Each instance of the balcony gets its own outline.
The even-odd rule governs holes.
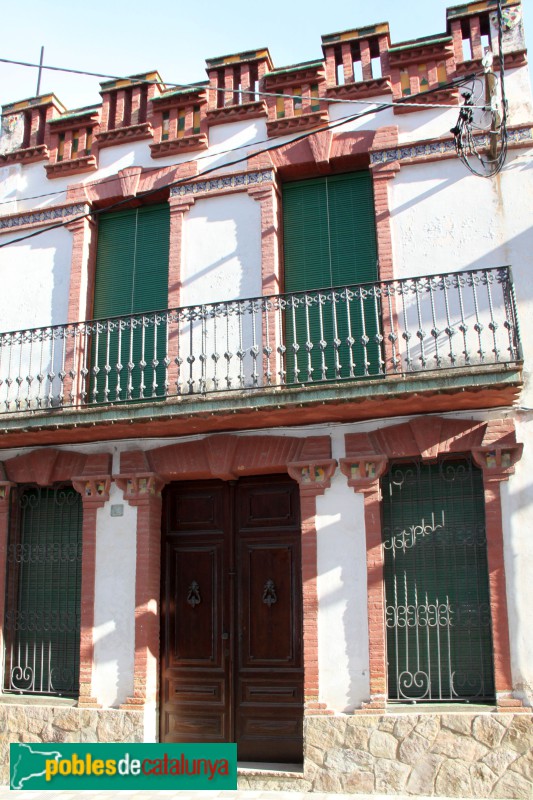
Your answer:
[[[142,314],[24,330],[0,334],[0,429],[5,434],[50,428],[58,430],[100,425],[118,425],[112,436],[125,436],[124,427],[134,421],[172,420],[172,431],[249,427],[325,420],[360,419],[409,412],[508,405],[514,403],[521,387],[521,349],[510,267],[435,275],[190,306]],[[240,411],[247,415],[243,423],[234,422]]]

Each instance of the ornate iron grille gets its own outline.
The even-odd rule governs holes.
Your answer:
[[[7,560],[5,631],[5,660],[4,691],[9,692],[78,696],[79,687],[80,614],[82,506],[80,495],[67,485],[53,488],[25,487],[13,499]]]
[[[482,472],[468,459],[456,458],[432,464],[418,462],[393,464],[382,480],[383,502],[383,532],[389,699],[401,701],[448,701],[489,700],[494,698],[491,625],[485,528]]]
[[[228,301],[0,334],[0,413],[136,401],[237,390],[253,390],[294,385],[318,385],[331,381],[346,381],[496,364],[513,364],[522,359],[512,279],[509,266],[495,269],[476,270]]]

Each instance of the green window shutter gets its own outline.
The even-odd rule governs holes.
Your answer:
[[[98,244],[93,317],[97,319],[146,313],[166,309],[168,305],[168,272],[170,221],[169,207],[167,203],[102,215],[99,220]],[[150,325],[145,328],[128,326],[120,333],[105,326],[99,335],[97,344],[93,336],[92,363],[100,369],[92,383],[92,394],[89,399],[104,402],[110,400],[138,399],[164,395],[165,370],[163,362],[166,351],[166,324]],[[131,374],[132,389],[128,391],[129,374],[128,363],[134,364]],[[106,364],[111,368],[106,376]]]
[[[134,283],[132,294],[132,313],[168,309],[168,274],[169,252],[170,222],[170,210],[168,204],[144,207],[137,210],[137,228]]]
[[[382,480],[384,570],[387,637],[388,689],[389,699],[427,701],[492,700],[494,695],[490,604],[486,544],[483,480],[481,471],[467,459],[449,458],[436,464],[414,463],[393,464]]]
[[[370,174],[365,171],[290,183],[283,187],[285,286],[286,292],[298,292],[377,281],[377,253],[372,185]],[[338,294],[334,301],[328,291],[325,303],[308,308],[289,309],[286,314],[287,382],[301,382],[337,379],[378,374],[380,367],[378,335],[380,311],[378,302],[371,295],[352,299],[349,306]]]

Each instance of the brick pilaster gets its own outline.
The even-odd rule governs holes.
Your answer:
[[[94,618],[96,559],[96,534],[97,512],[109,499],[110,475],[72,478],[72,486],[81,494],[83,507],[82,550],[81,604],[80,621],[80,691],[78,704],[80,707],[93,708],[98,707],[97,698],[92,694],[94,658]]]
[[[342,58],[343,64],[344,84],[353,83],[354,79],[353,61],[350,42],[343,42],[341,46]]]
[[[362,67],[362,76],[363,80],[371,80],[373,76],[372,75],[372,69],[370,48],[368,40],[361,40],[360,43],[361,65]]]
[[[366,538],[368,623],[370,686],[370,703],[365,704],[366,708],[385,709],[387,696],[387,669],[384,582],[384,567],[381,522],[381,501],[380,478],[387,466],[387,458],[383,456],[373,456],[366,454],[354,454],[349,458],[341,459],[340,464],[341,471],[348,479],[348,485],[364,495],[364,509]]]
[[[278,294],[280,290],[280,258],[279,249],[280,245],[279,228],[279,197],[276,187],[273,185],[269,187],[255,187],[248,189],[248,194],[260,203],[261,215],[261,267],[262,295]],[[265,360],[263,372],[266,375],[272,375],[272,380],[276,381],[276,376],[279,371],[277,344],[280,339],[279,320],[274,310],[268,314],[268,334],[264,329],[264,344],[270,351],[270,357],[264,356]]]
[[[323,494],[331,484],[331,479],[336,467],[336,461],[332,459],[322,459],[318,461],[288,463],[287,467],[289,475],[298,482],[300,491],[301,527],[302,531],[301,544],[303,600],[303,639],[304,661],[304,693],[306,709],[315,714],[319,698],[318,626],[317,559],[316,504],[316,497]]]
[[[68,323],[74,323],[92,318],[92,299],[96,258],[96,226],[91,217],[67,223],[66,227],[73,235],[69,292]],[[84,379],[82,370],[88,358],[88,341],[82,335],[68,338],[66,344],[64,394],[66,404],[78,404],[82,402],[87,389],[83,384]]]
[[[494,675],[497,707],[502,711],[506,711],[513,704],[512,695],[513,687],[511,665],[508,609],[505,569],[501,499],[501,483],[507,480],[514,471],[514,465],[521,457],[523,448],[521,444],[498,445],[488,444],[472,450],[473,458],[483,472],[485,503],[485,519],[492,628]]]
[[[476,16],[470,17],[470,35],[472,55],[472,59],[481,59],[483,56],[483,49],[481,39],[480,17]]]
[[[120,707],[125,710],[141,710],[146,703],[156,702],[157,697],[160,631],[160,599],[161,517],[162,504],[161,492],[164,482],[157,474],[149,472],[114,476],[116,483],[121,488],[128,503],[137,508],[136,582],[135,589],[135,643],[133,695]]]
[[[376,164],[371,169],[373,181],[379,275],[379,281],[393,280],[394,274],[393,248],[390,213],[390,183],[395,177],[400,168],[398,162],[391,162],[383,164]],[[392,345],[389,334],[397,330],[396,307],[396,300],[393,296],[388,302],[384,302],[382,310],[384,335],[385,361],[385,370],[393,359]],[[373,147],[396,147],[398,139],[398,129],[394,126],[378,130],[374,139]]]
[[[179,197],[173,197],[169,198],[170,214],[169,263],[168,296],[168,309],[179,308],[181,301],[181,278],[184,222],[184,217],[194,202],[194,197],[185,201]],[[168,368],[168,381],[170,394],[175,394],[178,376],[178,366],[175,360],[179,354],[179,329],[178,324],[169,325],[168,336],[168,353],[170,360]]]

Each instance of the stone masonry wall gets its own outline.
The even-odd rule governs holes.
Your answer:
[[[18,705],[10,704],[0,704],[0,786],[9,785],[9,743],[14,742],[56,743],[67,742],[142,742],[144,734],[144,721],[142,712],[134,711],[87,709],[65,706]]]
[[[533,716],[529,713],[514,714],[492,713],[434,713],[426,712],[379,715],[361,715],[326,717],[306,717],[305,722],[304,778],[311,791],[357,793],[402,794],[457,797],[510,798],[533,800]]]

